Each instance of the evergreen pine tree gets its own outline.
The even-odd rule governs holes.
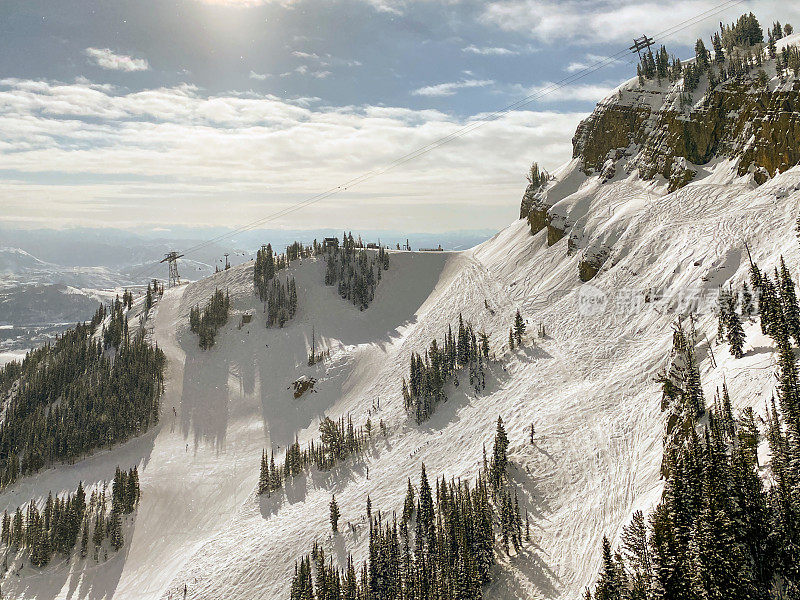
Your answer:
[[[332,531],[334,534],[338,533],[338,522],[340,515],[339,509],[334,496],[333,495],[330,504],[330,520]]]
[[[602,567],[600,572],[600,576],[594,596],[595,600],[622,600],[622,591],[619,579],[619,574],[617,566],[613,558],[609,541],[604,536],[602,548]]]
[[[503,423],[502,417],[498,417],[491,467],[491,477],[492,483],[495,489],[499,488],[500,484],[505,476],[508,462],[507,451],[509,443]]]
[[[780,293],[781,303],[788,333],[795,341],[795,343],[800,345],[800,309],[795,291],[795,285],[781,255],[780,262]]]
[[[526,325],[524,320],[521,315],[518,309],[516,312],[514,324],[514,337],[518,346],[522,346],[522,339],[526,329]]]
[[[635,511],[630,524],[623,528],[622,544],[623,550],[631,569],[630,584],[630,600],[645,600],[651,588],[652,568],[646,523],[642,511]]]
[[[87,557],[88,549],[89,534],[88,536],[89,523],[88,520],[84,520],[81,529],[82,529],[81,538],[81,543],[80,556],[83,558]]]
[[[410,478],[408,478],[408,483],[406,496],[404,502],[402,517],[402,523],[408,523],[413,517],[415,505],[415,496],[413,487]]]
[[[743,282],[741,298],[741,308],[742,316],[746,317],[750,317],[754,312],[753,299],[752,294],[748,285],[746,281]]]
[[[731,311],[728,315],[728,342],[729,340],[731,354],[738,359],[743,357],[743,347],[745,339],[745,335],[739,316],[735,311]]]
[[[113,505],[112,507],[108,525],[108,536],[110,540],[110,545],[116,552],[121,548],[124,542],[120,512],[119,508]]]

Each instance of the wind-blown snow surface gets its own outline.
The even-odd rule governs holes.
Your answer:
[[[35,573],[30,567],[2,581],[3,593],[26,598],[179,598],[186,583],[189,598],[286,599],[294,562],[316,540],[342,566],[348,551],[361,561],[366,549],[365,501],[369,493],[375,510],[401,511],[407,476],[417,483],[422,461],[430,476],[473,477],[481,465],[483,443],[490,449],[497,417],[504,417],[510,439],[511,477],[532,520],[533,540],[519,556],[501,557],[486,598],[575,598],[596,577],[602,535],[616,536],[635,509],[649,509],[661,494],[659,472],[663,427],[656,373],[665,366],[671,345],[671,328],[679,307],[658,297],[685,298],[687,292],[708,292],[729,281],[739,284],[747,274],[746,242],[762,268],[771,267],[782,253],[795,274],[800,258],[793,228],[800,197],[800,168],[788,171],[759,188],[721,172],[671,194],[632,178],[602,185],[593,177],[576,187],[574,165],[558,176],[579,194],[584,236],[614,240],[609,260],[591,284],[581,284],[577,276],[580,253],[567,254],[567,238],[548,248],[544,231],[532,237],[525,221],[516,222],[484,244],[463,253],[395,253],[370,309],[360,312],[322,284],[324,265],[315,259],[293,264],[290,271],[297,279],[300,312],[284,329],[265,329],[262,308],[252,294],[252,265],[243,265],[188,286],[168,290],[151,319],[152,335],[170,358],[161,421],[156,430],[117,449],[23,480],[0,496],[0,507],[12,508],[33,495],[111,476],[115,467],[140,463],[142,500],[122,551],[100,566],[76,558]],[[463,380],[428,422],[418,427],[404,415],[400,386],[412,350],[422,352],[433,336],[440,338],[460,314],[490,334],[496,358],[484,392],[475,396]],[[277,458],[297,434],[302,444],[316,436],[319,418],[351,414],[358,426],[369,413],[376,431],[381,418],[389,427],[387,439],[377,433],[372,447],[363,455],[331,470],[289,480],[285,494],[255,496],[261,448],[275,448]],[[698,329],[711,340],[717,367],[712,369],[707,340],[699,344],[707,398],[725,377],[737,408],[751,405],[761,412],[773,388],[774,353],[754,322],[747,326],[747,356],[732,361],[725,345],[714,345],[715,320],[707,311],[698,317]],[[205,301],[217,287],[230,291],[234,313],[210,351],[201,352],[188,328],[189,307]],[[528,347],[510,354],[507,347],[508,330],[517,307],[529,319]],[[312,324],[332,356],[321,365],[306,366]],[[302,373],[318,379],[314,392],[295,401],[288,387]],[[334,492],[341,510],[341,533],[331,539],[327,505]],[[238,329],[240,313],[254,312],[253,322]],[[536,425],[536,444],[530,444],[527,427]],[[534,336],[539,323],[545,324],[547,338]],[[639,302],[647,289],[653,302]],[[633,297],[633,307],[617,304]],[[587,304],[605,296],[606,304]]]

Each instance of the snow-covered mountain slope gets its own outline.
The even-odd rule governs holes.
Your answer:
[[[672,193],[630,177],[605,183],[565,167],[554,184],[570,187],[561,194],[584,206],[586,236],[614,229],[613,252],[590,284],[578,279],[579,252],[568,253],[569,238],[548,246],[545,229],[532,236],[527,221],[518,221],[480,246],[462,253],[391,253],[391,265],[368,311],[359,311],[322,284],[325,265],[318,259],[292,263],[299,294],[299,313],[284,329],[265,329],[262,309],[252,292],[252,265],[243,265],[193,284],[168,290],[157,306],[151,333],[170,358],[161,421],[156,430],[117,449],[25,479],[0,495],[0,507],[12,508],[36,494],[109,478],[115,466],[139,464],[143,499],[122,551],[101,565],[79,558],[35,572],[28,567],[2,580],[2,591],[26,598],[179,598],[186,583],[190,598],[286,599],[294,562],[317,541],[342,565],[348,551],[359,561],[365,556],[365,501],[369,494],[375,510],[401,511],[407,476],[416,481],[423,461],[431,476],[472,477],[480,467],[483,444],[490,445],[498,414],[506,421],[510,439],[511,475],[534,525],[534,540],[517,556],[501,557],[486,598],[574,598],[595,578],[602,535],[616,536],[634,509],[647,509],[659,498],[663,422],[656,373],[665,366],[671,343],[671,325],[683,308],[679,303],[747,277],[746,241],[761,268],[772,266],[782,254],[794,271],[800,262],[794,224],[800,200],[800,169],[794,168],[757,187],[748,179],[731,179],[719,165],[719,183],[709,177]],[[441,338],[459,314],[490,333],[495,356],[485,392],[474,396],[465,385],[448,389],[448,401],[421,427],[405,416],[400,387],[412,351],[422,351],[434,336]],[[377,437],[368,452],[325,473],[314,472],[290,481],[285,494],[257,497],[255,491],[261,449],[274,448],[281,457],[287,442],[315,438],[320,417],[350,414],[358,426],[368,418],[388,424],[388,438]],[[726,379],[736,407],[752,406],[760,413],[773,389],[774,354],[754,323],[747,326],[748,342],[744,359],[731,360],[725,345],[715,345],[716,324],[705,303],[695,308],[706,397]],[[188,329],[188,309],[208,299],[217,287],[230,291],[234,313],[210,351],[202,352]],[[507,331],[517,307],[529,321],[526,348],[509,353]],[[347,527],[334,539],[329,538],[328,503],[335,492],[344,522],[356,524],[355,534]],[[312,326],[332,356],[314,368],[306,365]],[[288,386],[301,374],[318,378],[314,392],[295,401]],[[254,321],[239,329],[239,315],[251,311]],[[531,446],[527,427],[536,424],[536,443]],[[546,338],[534,335],[539,324],[545,324]],[[711,366],[709,341],[718,366]]]
[[[734,82],[707,97],[701,84],[689,105],[674,102],[679,85],[627,82],[598,108],[575,135],[575,158],[542,187],[532,186],[523,200],[522,218],[484,243],[465,252],[391,252],[391,264],[368,310],[360,311],[323,284],[325,266],[318,258],[290,264],[300,298],[298,313],[283,329],[266,329],[263,307],[253,294],[252,262],[167,291],[145,326],[169,359],[160,425],[143,437],[75,464],[51,469],[21,480],[0,494],[0,508],[12,509],[31,498],[110,478],[116,466],[139,465],[142,495],[136,517],[128,519],[124,549],[100,564],[76,557],[40,571],[15,566],[0,582],[3,592],[22,598],[181,599],[186,584],[189,598],[287,599],[294,563],[317,541],[341,567],[351,551],[358,563],[367,555],[366,498],[376,510],[401,512],[408,477],[417,482],[422,462],[431,476],[473,478],[481,467],[483,445],[490,447],[498,415],[503,417],[510,440],[511,480],[532,520],[533,538],[517,556],[500,554],[486,598],[577,598],[596,577],[603,534],[614,540],[635,509],[649,510],[659,498],[664,422],[657,374],[667,366],[675,320],[691,315],[699,335],[698,355],[706,399],[726,380],[736,409],[752,406],[760,416],[774,389],[775,354],[756,322],[746,323],[746,356],[734,361],[724,343],[717,343],[714,304],[719,286],[741,285],[749,266],[746,245],[761,269],[772,269],[782,255],[795,275],[800,264],[800,250],[795,233],[800,187],[796,134],[798,93],[773,79],[767,88],[750,93]],[[401,385],[412,352],[423,352],[433,338],[441,339],[459,315],[490,334],[493,355],[485,391],[475,394],[468,385],[447,386],[448,401],[439,405],[431,419],[419,426],[404,413]],[[386,423],[388,436],[376,435],[367,451],[327,472],[313,471],[288,481],[285,491],[268,497],[255,495],[262,449],[273,449],[279,459],[288,443],[317,438],[320,419],[351,415],[356,425]],[[229,291],[234,312],[210,351],[201,351],[188,326],[190,308],[205,303],[217,288]],[[508,329],[518,308],[529,322],[523,349],[508,349]],[[747,124],[730,102],[762,111],[751,144],[735,128]],[[331,357],[312,367],[306,365],[312,330]],[[341,513],[341,533],[331,538],[327,506],[334,493]],[[290,384],[302,375],[317,379],[313,392],[294,399]],[[779,96],[786,111],[770,130],[770,103]],[[703,153],[683,155],[681,143],[703,140]],[[778,133],[790,136],[773,149],[763,141]],[[691,128],[713,116],[712,135]],[[245,312],[254,319],[240,327]]]

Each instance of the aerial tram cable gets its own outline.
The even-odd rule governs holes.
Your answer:
[[[517,109],[536,101],[619,61],[630,53],[631,49],[626,47],[614,54],[598,60],[587,67],[485,116],[477,120],[460,127],[451,133],[403,155],[383,166],[361,174],[336,186],[253,221],[199,243],[182,251],[184,255],[197,252],[216,243],[254,229],[268,222],[278,219],[347,190],[373,178],[384,174],[435,150],[478,129]],[[648,38],[650,45],[663,42],[680,32],[704,20],[717,15],[745,2],[747,0],[728,0],[659,32]],[[148,270],[151,274],[159,267],[157,263],[130,274],[133,279]]]

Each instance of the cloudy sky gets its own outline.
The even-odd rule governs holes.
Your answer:
[[[388,163],[570,76],[580,79],[423,156],[311,206],[267,222],[268,227],[306,228],[335,227],[427,231],[498,228],[515,219],[528,165],[535,160],[551,170],[570,158],[573,128],[601,97],[635,72],[627,57],[588,75],[583,69],[627,47],[634,36],[657,33],[720,5],[721,1],[541,0],[1,0],[0,5],[0,225],[16,227],[112,226],[131,228],[156,225],[235,226],[268,216]],[[731,20],[745,10],[754,10],[763,23],[779,18],[800,25],[800,8],[765,0],[743,3],[671,35],[664,43],[677,55],[686,57],[698,33],[707,38],[719,20]]]

